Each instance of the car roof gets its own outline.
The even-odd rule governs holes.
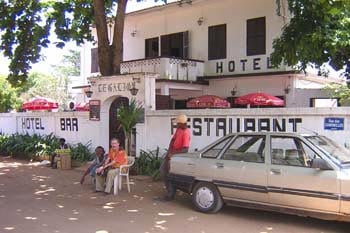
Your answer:
[[[299,136],[303,137],[308,136],[312,136],[309,134],[303,134],[295,132],[238,132],[236,133],[231,133],[217,139],[208,145],[200,149],[199,152],[204,152],[202,151],[206,150],[214,145],[220,140],[224,140],[224,138],[230,137],[234,137],[238,135],[254,135],[258,136],[262,135],[267,136],[267,135],[272,136],[290,136],[292,137]]]
[[[240,135],[275,135],[292,136],[311,136],[311,134],[300,133],[296,132],[238,132],[236,133],[232,133],[225,136]]]

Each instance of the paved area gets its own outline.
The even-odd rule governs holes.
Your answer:
[[[217,214],[212,215],[199,213],[192,209],[190,199],[186,194],[178,194],[175,201],[164,203],[153,201],[154,197],[162,195],[164,191],[161,182],[153,182],[149,179],[144,177],[133,177],[132,193],[127,193],[125,186],[118,196],[94,193],[89,178],[83,186],[78,182],[82,174],[81,169],[65,170],[59,170],[7,158],[0,157],[0,233],[42,233],[46,232],[61,233],[155,233],[159,232],[204,233],[232,232],[243,233],[285,233],[300,232],[319,233],[334,232],[341,233],[350,232],[350,224],[320,220],[261,211],[229,207],[225,207]]]

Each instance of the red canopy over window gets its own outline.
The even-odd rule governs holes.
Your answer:
[[[230,108],[230,103],[226,100],[221,98],[221,97],[213,95],[204,95],[192,99],[188,101],[187,100],[186,107],[189,108]]]
[[[75,110],[78,111],[89,111],[89,103],[79,103],[75,105]]]
[[[285,105],[284,100],[281,99],[266,93],[249,93],[251,94],[244,95],[239,97],[235,99],[235,104],[240,105],[263,106],[281,106],[283,107]]]

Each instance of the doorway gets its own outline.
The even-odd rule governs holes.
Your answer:
[[[109,141],[113,138],[118,138],[120,141],[120,145],[124,150],[125,148],[125,135],[122,128],[120,126],[120,122],[117,117],[118,111],[118,109],[122,106],[128,106],[129,104],[129,99],[125,97],[117,97],[112,103],[109,110]]]

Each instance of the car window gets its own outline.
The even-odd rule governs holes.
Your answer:
[[[227,138],[226,138],[221,141],[220,141],[215,145],[206,151],[202,153],[202,158],[217,158],[219,154],[225,146],[232,138],[233,137],[229,137]]]
[[[296,166],[305,167],[309,167],[311,160],[319,156],[307,145],[303,141],[298,138],[294,137],[272,136],[271,139],[271,164],[282,165]]]
[[[331,139],[324,136],[317,135],[314,135],[310,136],[306,136],[305,138],[319,148],[326,153],[332,156],[332,159],[336,159],[339,162],[346,164],[350,162],[350,150],[339,144],[339,143],[332,140]]]
[[[243,161],[248,162],[252,162],[263,163],[264,161],[265,136],[261,135],[241,135],[237,137],[236,137],[232,144],[228,148],[223,154],[221,158],[221,159],[226,160]]]

